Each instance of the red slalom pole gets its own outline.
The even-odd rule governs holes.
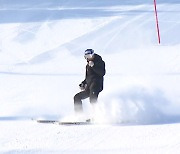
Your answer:
[[[154,0],[154,7],[155,11],[156,23],[157,28],[158,40],[159,45],[160,43],[160,33],[158,21],[157,10],[156,4],[156,0]]]

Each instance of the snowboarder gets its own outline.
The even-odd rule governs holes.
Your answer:
[[[105,67],[105,63],[102,59],[100,55],[96,54],[93,49],[88,49],[86,50],[85,51],[84,56],[87,61],[86,69],[86,73],[85,80],[80,83],[79,86],[81,90],[81,92],[77,93],[74,97],[74,109],[76,113],[83,113],[82,100],[87,98],[89,97],[91,105],[96,104],[98,97],[99,93],[103,90],[103,84],[104,76],[106,72]]]

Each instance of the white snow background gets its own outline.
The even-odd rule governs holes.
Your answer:
[[[161,39],[161,45],[158,44],[154,10],[153,0],[98,0],[31,0],[27,1],[19,0],[0,0],[0,153],[98,153],[143,153],[169,153],[180,153],[180,38],[180,1],[176,0],[167,1],[157,0],[157,6]],[[46,124],[39,124],[31,120],[32,118],[62,120],[72,118],[74,114],[73,109],[73,97],[79,91],[78,84],[85,78],[85,68],[86,62],[83,56],[84,51],[88,48],[93,48],[97,54],[101,55],[106,64],[106,69],[107,73],[104,79],[104,89],[100,94],[96,114],[98,125],[65,126]],[[91,109],[88,99],[84,101],[83,106],[87,117],[89,116]]]

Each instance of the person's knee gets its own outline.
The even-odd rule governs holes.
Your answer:
[[[77,104],[81,103],[81,96],[80,98],[79,94],[76,94],[74,97],[74,103]]]
[[[74,97],[74,100],[79,100],[80,98],[78,94],[77,93]]]

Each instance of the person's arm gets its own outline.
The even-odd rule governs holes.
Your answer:
[[[80,83],[82,83],[84,86],[86,83],[86,79]]]
[[[92,66],[93,71],[99,75],[100,76],[104,76],[106,72],[105,67],[105,63],[102,59],[102,61],[100,61],[94,64],[93,68]]]

